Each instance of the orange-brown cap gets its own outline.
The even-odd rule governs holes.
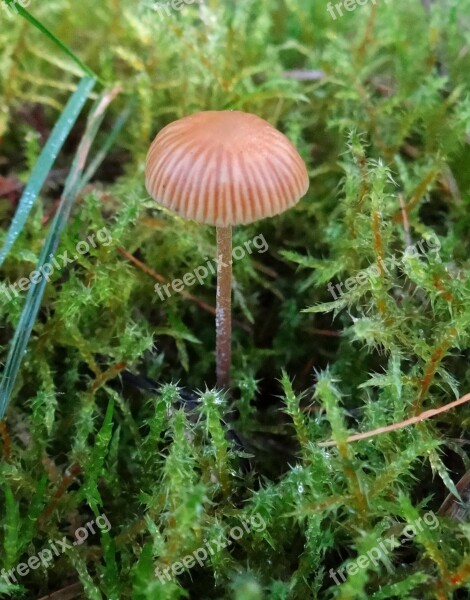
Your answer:
[[[147,155],[146,170],[146,187],[150,195],[162,205],[184,217],[215,226],[225,226],[249,223],[281,213],[295,204],[308,190],[309,180],[305,164],[289,139],[257,115],[236,111],[207,111],[188,116],[170,124],[160,131],[153,142]]]

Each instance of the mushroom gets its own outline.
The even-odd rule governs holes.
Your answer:
[[[158,133],[149,150],[146,162],[146,188],[150,195],[163,206],[186,218],[216,227],[217,237],[216,360],[217,385],[221,389],[228,389],[230,381],[231,339],[232,226],[251,223],[283,212],[294,205],[306,194],[309,184],[307,169],[297,150],[287,137],[257,115],[236,111],[205,111],[188,116],[169,124]]]

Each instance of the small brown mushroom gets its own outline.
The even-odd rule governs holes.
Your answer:
[[[232,226],[249,223],[281,213],[296,204],[308,191],[309,181],[306,166],[294,146],[286,137],[267,122],[256,115],[237,111],[207,111],[188,116],[170,124],[160,131],[151,145],[146,162],[146,187],[150,195],[162,205],[184,217],[215,226],[217,230],[217,265],[216,348],[217,383],[220,389],[228,388],[230,382],[231,340]]]

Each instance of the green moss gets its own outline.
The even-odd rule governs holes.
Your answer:
[[[465,438],[470,416],[467,405],[420,424],[353,444],[345,443],[349,434],[376,429],[444,404],[468,392],[470,198],[468,0],[446,0],[426,10],[419,2],[369,3],[333,21],[322,2],[307,0],[208,0],[162,18],[144,2],[31,3],[30,10],[106,82],[124,86],[103,122],[97,147],[112,130],[115,117],[130,104],[131,116],[91,183],[80,192],[57,252],[78,258],[55,273],[47,287],[2,432],[0,474],[0,569],[9,570],[104,513],[112,526],[56,558],[48,569],[32,570],[10,588],[0,579],[0,597],[38,598],[71,585],[77,598],[285,600],[312,598],[465,598],[469,590],[469,527],[442,509],[438,520],[364,568],[347,567],[438,508],[470,467]],[[233,402],[214,390],[214,276],[188,289],[192,299],[175,293],[163,302],[153,286],[191,272],[215,255],[215,231],[168,213],[149,199],[144,187],[144,158],[151,139],[163,125],[190,112],[207,109],[239,109],[258,113],[286,133],[298,146],[309,167],[311,186],[308,195],[288,214],[235,230],[234,246],[262,234],[270,249],[234,262]],[[77,68],[37,31],[16,17],[0,33],[2,174],[27,179],[48,133],[76,84]],[[1,271],[6,286],[34,270],[61,185],[85,126],[80,120],[58,161],[56,169]],[[25,300],[0,293],[2,362]],[[322,77],[302,82],[284,75],[287,69],[322,70]],[[171,567],[205,548],[207,557],[173,575]],[[77,244],[106,230],[108,237],[78,256]],[[12,218],[11,204],[0,206],[3,232]],[[336,585],[331,571],[348,575]],[[237,541],[230,534],[237,526],[244,532]],[[338,446],[319,446],[332,438]]]

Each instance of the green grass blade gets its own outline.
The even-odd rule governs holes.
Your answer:
[[[0,251],[0,268],[4,262],[15,241],[23,228],[33,205],[55,161],[57,156],[77,119],[96,80],[85,76],[80,82],[75,92],[69,99],[59,119],[55,125],[48,140],[41,153],[19,202],[19,205],[9,229],[3,246]]]
[[[112,90],[107,90],[96,102],[89,117],[86,130],[80,143],[64,188],[60,203],[38,260],[36,270],[39,272],[58,247],[60,236],[67,222],[70,211],[80,189],[81,180],[89,152],[109,104],[119,92],[119,87]],[[3,418],[10,399],[36,318],[39,311],[47,282],[43,276],[36,285],[31,286],[11,344],[2,378],[0,385],[0,419]]]
[[[127,121],[131,112],[131,107],[129,104],[120,114],[116,120],[111,131],[100,149],[93,160],[88,167],[80,182],[80,187],[82,188],[89,182],[96,172],[107,155],[110,149],[113,145],[117,137]]]
[[[98,80],[100,79],[95,73],[78,58],[68,46],[61,41],[39,21],[24,8],[14,0],[5,0],[12,10],[18,13],[31,24],[44,34],[48,38],[59,47],[82,69],[83,73]]]

